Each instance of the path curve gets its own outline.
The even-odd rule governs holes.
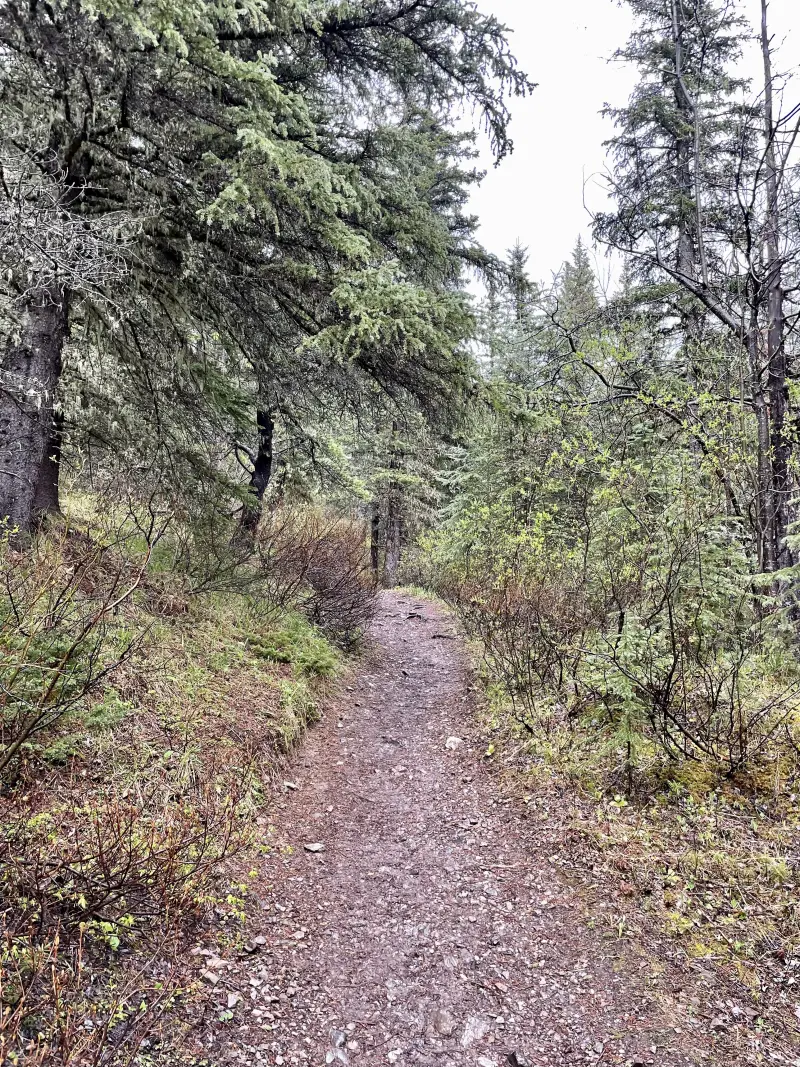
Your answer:
[[[429,602],[387,592],[372,629],[373,649],[303,748],[284,798],[273,814],[275,849],[264,861],[262,919],[250,950],[221,968],[218,990],[225,993],[233,1018],[208,1030],[211,1056],[220,1063],[321,1064],[507,1067],[509,1062],[534,1067],[579,1064],[655,1064],[661,1067],[718,1062],[707,1028],[686,1017],[680,1003],[648,981],[640,960],[625,957],[622,944],[588,928],[578,896],[558,879],[514,801],[503,795],[472,722],[468,670],[453,622]],[[322,844],[325,851],[308,851],[304,846]]]

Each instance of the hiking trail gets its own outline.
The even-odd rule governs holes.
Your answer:
[[[591,930],[580,895],[553,871],[549,847],[492,770],[471,711],[470,674],[461,640],[450,617],[429,602],[398,593],[384,593],[372,630],[372,647],[303,746],[284,793],[269,815],[274,831],[260,881],[260,929],[252,927],[251,953],[211,962],[216,1002],[233,1017],[209,1022],[204,1038],[205,1054],[215,1063],[323,1064],[494,1067],[582,1064],[675,1065],[724,1062],[708,1018],[687,1009],[690,996],[673,974],[657,968],[608,931]]]

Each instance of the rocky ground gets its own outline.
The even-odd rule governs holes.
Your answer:
[[[555,873],[551,843],[537,839],[536,828],[494,775],[472,716],[469,675],[460,641],[450,621],[431,604],[399,594],[385,594],[373,630],[373,649],[306,743],[272,817],[271,852],[264,857],[259,904],[248,950],[223,957],[206,948],[195,956],[211,994],[200,1048],[218,1064],[460,1065],[553,1067],[570,1064],[710,1064],[760,1062],[759,1039],[744,1025],[718,1025],[708,989],[674,965],[659,965],[624,939],[591,927],[584,900]]]

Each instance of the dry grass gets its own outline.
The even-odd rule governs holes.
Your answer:
[[[800,1040],[797,998],[800,985],[800,767],[788,761],[763,763],[749,775],[730,779],[699,763],[677,765],[656,754],[642,755],[634,793],[623,796],[616,761],[624,758],[598,732],[591,736],[573,731],[533,736],[517,724],[496,692],[492,692],[485,711],[490,753],[539,827],[538,838],[566,879],[581,886],[586,896],[586,922],[604,928],[611,937],[631,939],[656,968],[666,954],[712,976],[722,1000],[731,995],[754,1022],[782,1032],[789,1045]]]

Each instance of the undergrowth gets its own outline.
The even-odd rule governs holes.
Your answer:
[[[252,581],[244,588],[192,594],[176,570],[151,565],[152,549],[140,539],[87,529],[60,529],[43,536],[23,554],[1,545],[4,589],[0,589],[0,674],[2,678],[0,768],[0,1064],[123,1064],[146,1055],[147,1062],[168,1062],[181,1041],[181,1019],[196,990],[184,959],[188,940],[210,924],[235,931],[244,916],[243,865],[264,846],[262,809],[290,751],[317,716],[326,686],[343,667],[343,653],[286,598],[278,604]]]
[[[798,1028],[790,993],[800,979],[800,674],[793,603],[785,594],[790,583],[754,575],[751,543],[728,511],[718,482],[700,477],[696,455],[606,448],[587,424],[560,424],[565,410],[550,410],[546,396],[538,397],[544,419],[534,439],[542,464],[534,469],[527,452],[524,478],[511,478],[504,491],[487,493],[483,452],[467,459],[460,476],[469,488],[416,550],[416,572],[451,606],[474,645],[486,681],[496,738],[488,754],[509,757],[499,737],[510,739],[531,806],[553,822],[553,841],[563,846],[565,866],[603,884],[595,920],[620,937],[637,925],[646,940],[657,931],[674,939],[693,966],[714,967],[748,989],[758,1002],[781,1004],[792,1027]]]
[[[627,774],[630,755],[625,739],[595,720],[555,729],[533,730],[520,724],[503,688],[483,667],[490,757],[509,768],[532,817],[540,821],[557,849],[564,872],[597,892],[586,921],[621,939],[635,934],[646,945],[657,935],[679,947],[689,965],[723,974],[752,998],[755,1016],[773,1007],[797,1029],[792,1013],[800,971],[800,782],[797,765],[787,758],[764,762],[746,774],[727,776],[711,763],[670,761],[655,745],[640,745],[634,779]]]

